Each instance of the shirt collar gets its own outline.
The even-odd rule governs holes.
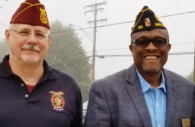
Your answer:
[[[14,75],[12,71],[11,70],[9,63],[8,64],[9,59],[9,55],[6,55],[3,59],[3,60],[0,64],[0,77],[6,77],[4,78],[8,77],[7,78],[12,75]],[[55,75],[53,73],[53,69],[49,66],[48,65],[46,61],[44,60],[43,64],[44,68],[44,72],[43,76],[49,78],[50,79],[54,79],[55,77]]]
[[[145,93],[147,91],[152,88],[150,84],[144,79],[138,71],[136,68],[136,72],[138,76],[141,86],[142,92]],[[165,81],[165,80],[163,72],[161,72],[161,82],[159,87],[158,88],[158,89],[162,88],[166,94]]]

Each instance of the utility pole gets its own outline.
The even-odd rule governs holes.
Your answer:
[[[195,42],[194,45],[194,67],[193,76],[193,80],[195,84]]]
[[[93,45],[93,51],[92,60],[93,58],[92,63],[92,82],[96,81],[95,80],[95,64],[96,50],[96,32],[97,22],[102,21],[106,21],[107,19],[108,18],[104,19],[101,19],[97,20],[97,12],[104,9],[105,8],[97,8],[97,6],[103,5],[108,3],[104,2],[100,2],[102,3],[97,3],[90,5],[85,6],[85,8],[88,7],[92,7],[93,8],[94,6],[94,10],[86,11],[85,10],[85,14],[90,12],[94,12],[94,21],[87,21],[89,22],[87,23],[92,23],[93,22],[94,24],[94,30]]]

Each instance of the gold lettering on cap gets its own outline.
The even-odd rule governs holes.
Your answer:
[[[165,27],[162,23],[155,23],[155,26],[160,26]]]
[[[40,13],[41,11],[40,18],[42,23],[47,24],[47,20],[48,22],[46,13],[45,9],[40,8]]]
[[[143,29],[143,25],[139,25],[141,26],[138,26],[138,29]]]

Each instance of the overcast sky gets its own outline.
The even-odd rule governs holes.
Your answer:
[[[107,0],[107,4],[98,7],[103,8],[102,12],[98,12],[98,19],[103,19],[107,18],[107,22],[99,22],[98,25],[107,25],[111,24],[122,23],[118,25],[114,25],[103,27],[97,29],[97,45],[96,47],[98,55],[108,55],[127,54],[132,55],[128,49],[130,42],[130,34],[133,23],[124,23],[122,22],[134,21],[137,15],[144,5],[147,5],[150,9],[154,11],[157,16],[162,16],[195,11],[195,0]],[[96,2],[104,2],[104,0],[39,0],[45,5],[48,16],[50,22],[57,20],[61,21],[65,25],[72,24],[77,25],[73,28],[78,29],[78,26],[82,28],[93,27],[93,24],[86,23],[93,20],[93,13],[87,13],[85,16],[84,12],[93,9],[91,8],[83,8],[87,5],[93,4]],[[194,52],[195,30],[195,13],[189,13],[180,15],[161,18],[160,19],[167,28],[169,32],[170,36],[170,42],[172,45],[171,53],[182,52]],[[107,57],[103,59],[97,58],[96,61],[96,79],[99,79],[122,69],[127,68],[133,63],[132,57]],[[188,55],[170,55],[168,61],[164,67],[184,76],[188,75],[193,69],[194,65],[194,57],[192,53]],[[11,17],[20,4],[24,0],[0,0],[0,39],[4,39],[4,32],[9,24]],[[92,55],[92,48],[93,44],[91,40],[83,32],[78,30],[79,37],[82,39],[82,43],[88,55]],[[85,29],[86,32],[93,36],[93,29]]]

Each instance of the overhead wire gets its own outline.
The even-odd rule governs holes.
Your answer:
[[[104,49],[96,50],[97,52],[104,51],[117,50],[128,50],[128,46],[127,48],[122,48],[108,49]],[[186,43],[182,43],[172,44],[170,45],[177,45],[190,44],[195,43],[195,42],[190,42]],[[89,53],[93,51],[88,51],[85,53]]]
[[[0,23],[1,24],[4,26],[8,28],[8,26],[1,22]]]
[[[159,16],[159,18],[163,18],[175,16],[187,14],[195,13],[195,11],[188,11],[190,12],[186,12],[173,14],[161,16]],[[130,23],[134,23],[136,21],[125,21],[127,22],[122,22],[110,24],[98,26],[96,27],[106,27],[116,25],[118,25]],[[65,31],[57,31],[50,34],[54,34],[59,33],[72,31],[73,30],[69,30]],[[95,27],[87,27],[85,28],[81,28],[84,29],[91,29]],[[80,29],[74,29],[77,30],[82,30]]]
[[[174,16],[182,15],[186,14],[195,13],[195,11],[188,11],[190,12],[178,13],[169,15],[159,16],[159,18],[164,18]],[[125,22],[122,22],[110,24],[98,26],[96,27],[106,27],[116,25],[131,23],[135,22],[133,21],[129,21]],[[75,30],[60,31],[52,32],[51,34],[61,33],[77,30],[82,30],[83,32],[83,29],[91,29],[95,27],[87,27],[88,28],[73,29]],[[185,55],[194,54],[193,50],[192,52],[183,52],[171,53],[168,55]],[[129,55],[125,54],[127,55],[103,55],[106,56],[113,56],[111,57],[118,56],[131,56]],[[8,26],[1,22],[0,23],[1,24],[6,27],[8,27]],[[193,43],[195,42],[191,42],[187,43],[179,43],[182,44],[186,44]],[[88,56],[83,59],[85,59],[93,56]],[[176,44],[174,45],[178,45],[180,44]],[[112,50],[114,49],[110,49],[108,50]],[[101,54],[100,56],[102,56]]]

